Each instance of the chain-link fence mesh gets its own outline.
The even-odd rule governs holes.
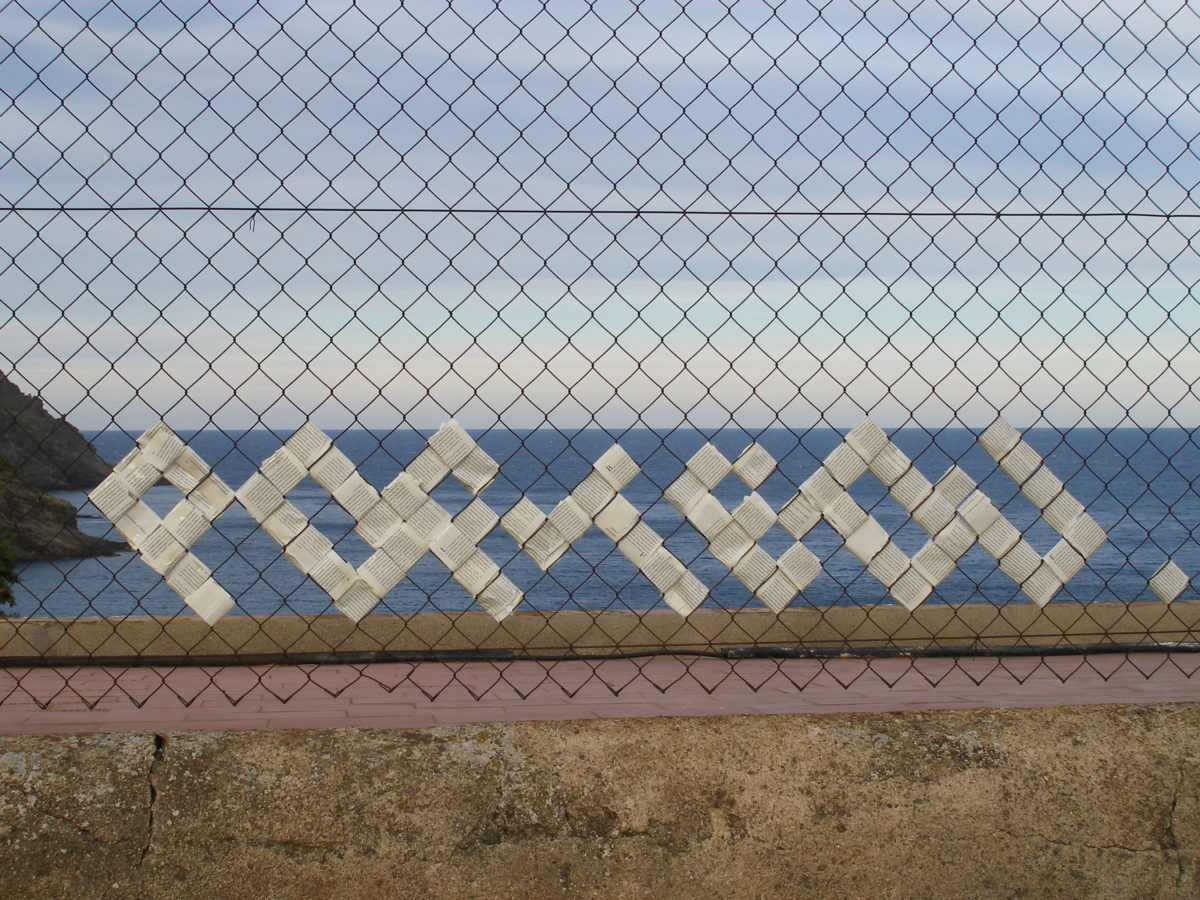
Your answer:
[[[284,4],[131,2],[8,2],[0,10],[0,356],[5,498],[12,604],[0,638],[9,694],[27,692],[36,666],[172,664],[491,662],[498,684],[526,656],[556,681],[561,659],[641,661],[656,656],[726,660],[812,658],[969,657],[1167,649],[1157,663],[1195,672],[1198,513],[1200,130],[1200,15],[1187,3],[764,2]],[[79,532],[40,487],[80,508]]]

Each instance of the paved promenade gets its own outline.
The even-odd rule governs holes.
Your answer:
[[[393,729],[484,722],[622,717],[901,711],[926,709],[1200,701],[1200,654],[1141,653],[1006,659],[836,660],[741,660],[656,658],[586,662],[491,662],[202,668],[192,667],[107,670],[100,668],[0,670],[0,734],[367,727]]]

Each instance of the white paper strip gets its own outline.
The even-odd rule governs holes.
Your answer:
[[[164,527],[187,548],[191,548],[211,527],[207,519],[186,499],[176,504],[164,519]]]
[[[428,548],[407,525],[402,524],[393,531],[381,546],[380,551],[392,559],[400,568],[403,576],[426,554]]]
[[[475,442],[469,436],[455,421],[451,420],[441,426],[429,440],[429,447],[441,458],[448,470],[452,469],[466,458],[476,446]]]
[[[978,491],[967,498],[958,510],[959,514],[973,530],[977,534],[982,533],[1001,517],[1000,512],[986,495]]]
[[[605,478],[598,471],[591,471],[570,494],[587,517],[594,517],[616,496],[616,492]]]
[[[618,543],[618,549],[636,567],[641,569],[653,554],[662,544],[662,539],[650,528],[644,522],[638,521]]]
[[[188,494],[188,500],[195,507],[211,522],[220,516],[233,502],[235,498],[235,492],[229,487],[214,473],[210,475],[196,488]]]
[[[1020,485],[1034,473],[1043,463],[1042,457],[1029,445],[1023,441],[1018,441],[1012,448],[999,462],[1000,468],[1016,483]]]
[[[111,521],[125,513],[137,500],[119,473],[114,471],[89,493],[88,498],[104,516]]]
[[[750,536],[753,540],[757,541],[773,527],[777,520],[775,512],[761,496],[755,492],[745,497],[741,503],[732,511],[732,516]]]
[[[732,568],[732,572],[747,589],[753,592],[775,572],[776,566],[774,559],[757,544],[753,544],[749,549]]]
[[[164,423],[159,421],[136,440],[141,450],[142,458],[161,471],[167,469],[179,454],[183,451],[184,445],[181,439]]]
[[[1085,512],[1081,514],[1063,529],[1062,535],[1067,540],[1086,558],[1096,552],[1107,540],[1106,534],[1090,515]]]
[[[803,482],[800,488],[800,493],[811,506],[824,512],[845,493],[843,489],[829,472],[823,466]]]
[[[355,471],[343,481],[332,493],[334,499],[351,517],[358,519],[374,506],[380,496],[375,489]]]
[[[476,599],[485,610],[497,621],[501,621],[509,615],[519,604],[523,596],[522,592],[505,576],[501,574],[486,587]]]
[[[797,588],[782,571],[777,570],[762,583],[754,593],[757,598],[769,609],[773,612],[780,613],[786,608],[797,593]]]
[[[335,600],[341,597],[357,579],[357,573],[336,551],[330,550],[326,555],[315,563],[308,574],[319,586]]]
[[[214,625],[234,607],[234,601],[225,589],[210,578],[206,581],[195,591],[187,595],[183,598],[187,604],[191,608],[209,625]]]
[[[1036,572],[1022,583],[1021,590],[1027,597],[1040,607],[1044,607],[1053,597],[1061,587],[1062,583],[1048,565],[1043,563]]]
[[[732,464],[732,471],[752,490],[756,490],[777,467],[777,462],[759,443],[751,443]]]
[[[411,518],[429,498],[411,474],[404,472],[397,476],[382,492],[382,496],[395,511],[405,520]]]
[[[155,528],[147,535],[138,548],[143,559],[157,572],[164,575],[174,566],[187,551],[185,547],[165,528],[161,526]]]
[[[360,579],[355,581],[333,601],[336,607],[344,614],[354,622],[360,622],[379,602],[380,598],[366,581]]]
[[[889,442],[876,456],[869,465],[870,471],[883,485],[889,487],[905,474],[912,466],[911,460],[897,447]]]
[[[912,519],[924,530],[931,535],[935,535],[955,518],[955,506],[948,502],[935,488],[924,501],[911,512]]]
[[[676,480],[664,492],[665,499],[681,513],[685,516],[689,515],[692,509],[702,498],[709,493],[702,480],[689,469],[685,469]]]
[[[1022,539],[1017,542],[999,561],[999,567],[1006,575],[1018,584],[1022,584],[1029,579],[1041,564],[1042,560],[1040,556],[1028,542]]]
[[[595,518],[595,524],[609,539],[615,542],[619,541],[640,523],[640,515],[637,509],[626,499],[618,494]]]
[[[384,596],[394,588],[405,576],[407,569],[398,564],[388,553],[380,548],[359,567],[359,575],[372,589],[380,597]]]
[[[211,570],[200,560],[192,554],[187,554],[180,559],[164,577],[167,583],[182,599],[197,593],[212,576]]]
[[[527,497],[523,496],[500,520],[500,524],[513,538],[519,546],[523,546],[543,524],[547,518]]]
[[[670,588],[664,594],[664,601],[669,607],[682,616],[686,616],[696,609],[708,596],[708,589],[689,572],[685,571],[684,575]]]
[[[143,540],[150,533],[159,525],[159,519],[148,506],[139,500],[134,503],[123,513],[111,521],[133,549],[139,549]]]
[[[849,444],[842,443],[824,459],[822,465],[832,476],[839,485],[844,488],[848,487],[860,478],[867,470],[867,463],[854,450]]]
[[[326,453],[332,444],[329,437],[310,423],[305,423],[284,442],[284,446],[295,456],[306,470]]]
[[[825,518],[844,538],[848,538],[870,520],[868,516],[849,494],[843,491],[839,497],[825,510]]]
[[[707,490],[711,490],[728,475],[732,467],[731,463],[717,450],[710,443],[706,443],[690,458],[686,464],[687,469],[697,477]]]
[[[345,480],[355,473],[355,467],[343,453],[335,447],[331,447],[324,455],[310,466],[309,471],[314,480],[332,495],[342,484]]]
[[[909,567],[910,562],[907,556],[893,543],[889,541],[870,561],[867,565],[868,571],[883,585],[890,588]]]
[[[435,501],[428,498],[411,518],[407,522],[414,534],[428,545],[432,543],[437,534],[450,523],[451,519],[449,514]]]
[[[455,525],[472,545],[476,545],[493,530],[499,520],[496,514],[489,506],[479,499],[474,499],[452,519]]]
[[[732,516],[716,497],[706,492],[694,505],[688,514],[688,519],[692,524],[707,540],[711,540],[733,520]]]
[[[954,569],[956,560],[948,554],[934,542],[930,541],[923,546],[912,558],[911,565],[922,577],[932,585],[940,584]]]
[[[164,472],[165,477],[184,494],[191,492],[209,475],[211,471],[207,464],[189,447],[185,446],[181,452]]]
[[[865,418],[846,435],[846,443],[865,461],[870,465],[876,458],[890,443],[885,433],[874,424],[870,419]]]
[[[1028,478],[1021,486],[1021,493],[1035,506],[1040,510],[1045,510],[1060,494],[1064,488],[1063,483],[1046,468],[1041,468]]]
[[[780,511],[778,517],[779,524],[798,540],[802,539],[821,519],[821,512],[813,507],[799,491]]]
[[[449,472],[449,468],[438,454],[430,448],[426,448],[410,463],[406,470],[415,480],[422,490],[426,492],[432,491],[445,477]]]
[[[739,525],[735,522],[731,522],[709,542],[709,552],[724,565],[731,570],[749,550],[754,544],[754,539]]]
[[[565,553],[569,546],[562,534],[554,525],[547,521],[522,547],[525,551],[541,569],[548,570]]]
[[[915,468],[911,468],[890,486],[889,492],[899,505],[911,514],[933,493],[933,486],[928,479]],[[954,513],[951,507],[951,515]]]
[[[933,592],[933,586],[915,568],[910,568],[890,587],[889,594],[908,610],[914,610]]]
[[[858,528],[845,539],[846,549],[865,565],[870,563],[883,549],[889,542],[888,534],[878,522],[872,518],[866,518]]]
[[[1021,439],[1019,433],[1003,419],[997,419],[980,437],[979,442],[985,451],[996,460],[1002,459]]]
[[[494,578],[498,577],[500,570],[496,563],[480,550],[475,549],[460,566],[454,570],[453,576],[460,585],[475,597],[479,596]]]
[[[499,464],[480,448],[476,447],[469,453],[467,457],[454,467],[453,474],[460,483],[473,493],[477,494],[489,485],[499,472]]]
[[[778,560],[778,567],[799,590],[804,590],[821,574],[822,568],[820,561],[807,547],[800,543],[795,543]]]
[[[1072,547],[1070,543],[1064,539],[1060,541],[1045,555],[1045,561],[1050,567],[1058,578],[1065,584],[1075,577],[1085,565],[1084,557]]]
[[[1149,586],[1152,592],[1164,603],[1171,603],[1188,587],[1190,580],[1186,574],[1174,561],[1168,560],[1161,565],[1149,580]]]
[[[1052,500],[1042,512],[1043,519],[1053,528],[1061,533],[1065,532],[1073,522],[1085,514],[1083,505],[1072,495],[1064,489],[1059,495]]]
[[[378,548],[392,531],[402,520],[400,516],[386,500],[379,498],[358,519],[354,529],[372,548]]]
[[[642,571],[651,582],[661,592],[666,592],[686,574],[686,568],[666,547],[659,545],[648,557],[641,567]]]
[[[284,555],[291,562],[304,574],[309,574],[333,549],[332,543],[322,534],[310,525],[284,547]]]
[[[618,445],[614,445],[599,458],[594,464],[594,469],[607,481],[614,491],[620,491],[641,471],[635,461]]]
[[[430,549],[438,558],[452,573],[459,569],[466,561],[474,549],[474,546],[453,523],[449,523],[432,539]]]
[[[591,518],[572,497],[568,496],[558,503],[548,516],[548,521],[555,526],[568,544],[573,543],[581,537],[591,525]]]
[[[281,492],[286,495],[308,476],[308,470],[297,456],[284,446],[269,456],[261,465],[259,471]]]
[[[238,491],[236,495],[238,501],[250,514],[257,522],[263,522],[285,502],[285,497],[273,483],[261,473],[255,473]]]
[[[147,461],[140,450],[135,449],[122,460],[114,469],[114,473],[119,474],[131,493],[136,497],[140,498],[151,488],[158,484],[163,477],[163,472],[158,468]]]
[[[991,555],[998,560],[1010,551],[1021,538],[1021,533],[1005,519],[1001,516],[979,534],[978,539],[979,544]]]

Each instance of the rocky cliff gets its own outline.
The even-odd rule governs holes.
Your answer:
[[[8,472],[0,471],[0,534],[9,535],[9,540],[18,560],[37,560],[104,555],[111,555],[129,548],[125,545],[83,533],[77,526],[77,513],[73,504],[43,492]]]
[[[67,501],[48,495],[45,490],[93,488],[112,468],[102,461],[82,434],[63,419],[50,416],[39,399],[26,395],[0,374],[0,536],[6,536],[19,560],[37,560],[113,554],[128,549],[126,545],[85,534],[77,528],[76,508]]]
[[[40,490],[59,490],[93,487],[109,474],[111,467],[100,459],[92,446],[79,431],[63,419],[51,416],[39,398],[26,395],[4,376],[0,375],[0,457],[8,462],[17,478]]]

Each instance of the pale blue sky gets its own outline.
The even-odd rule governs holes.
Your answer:
[[[987,424],[999,411],[1017,423],[1200,424],[1197,218],[1007,218],[937,215],[950,212],[1195,213],[1200,167],[1200,16],[1185,3],[885,3],[705,3],[552,3],[315,5],[158,3],[8,4],[0,14],[0,200],[13,211],[0,214],[0,365],[84,428],[148,423],[293,426],[311,415],[321,425],[434,426],[453,414],[470,427],[608,424],[851,424],[866,412],[889,424]],[[33,207],[154,207],[221,206],[219,212],[33,212]],[[553,215],[394,211],[443,208],[561,210]],[[261,205],[334,210],[249,214],[237,208]],[[681,208],[740,215],[681,215]],[[916,209],[928,218],[879,215]]]

